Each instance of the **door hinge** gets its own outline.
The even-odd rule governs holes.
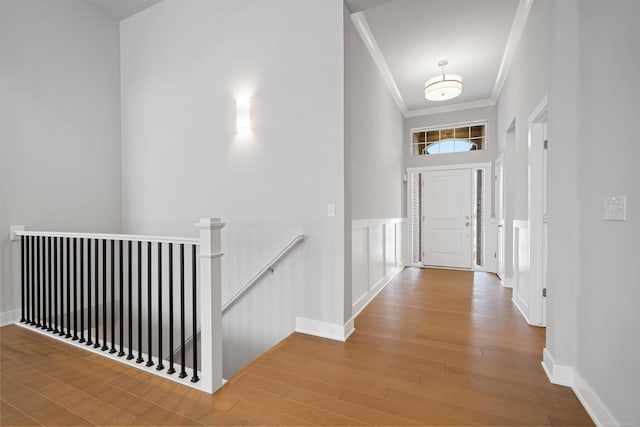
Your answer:
[[[547,289],[545,288],[543,288],[542,293],[543,297],[547,297]]]
[[[544,150],[548,149],[548,140],[544,140],[543,147],[543,149],[546,149]]]

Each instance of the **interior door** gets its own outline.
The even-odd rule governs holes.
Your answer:
[[[471,199],[472,176],[471,169],[456,169],[452,170],[428,171],[423,174],[424,256],[423,261],[424,265],[468,269],[472,268],[472,247],[471,224],[472,198]]]
[[[501,279],[505,279],[505,246],[506,242],[505,231],[505,202],[504,198],[505,194],[504,181],[504,162],[502,156],[495,162],[495,184],[496,206],[497,240],[496,238],[497,246],[496,250],[497,266],[497,274]]]

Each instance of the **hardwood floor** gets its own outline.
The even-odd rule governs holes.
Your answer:
[[[594,425],[570,388],[549,384],[540,364],[545,340],[543,329],[528,326],[510,302],[511,292],[502,288],[491,274],[407,268],[356,318],[356,332],[344,343],[298,334],[292,335],[235,376],[214,396],[207,395],[15,326],[0,328],[1,398],[1,422],[3,426],[44,425],[299,425]]]

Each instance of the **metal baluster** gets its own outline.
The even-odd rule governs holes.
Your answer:
[[[52,309],[52,267],[51,263],[52,259],[52,237],[46,237],[47,245],[47,257],[48,293],[47,305],[48,305],[48,323],[47,332],[53,332],[52,323],[53,314]]]
[[[115,292],[115,241],[111,239],[111,246],[110,244],[111,254],[111,259],[110,257],[111,265],[111,348],[109,352],[111,354],[116,353],[115,324],[115,299],[116,301]]]
[[[128,255],[128,314],[128,324],[129,351],[127,357],[128,361],[134,358],[133,351],[133,344],[132,325],[133,321],[132,316],[132,307],[133,303],[132,292],[132,241],[129,240],[127,243],[128,249],[127,253]]]
[[[60,294],[59,292],[60,300],[60,305],[59,303],[60,310],[59,314],[60,324],[59,335],[64,337],[64,272],[64,239],[60,236],[58,245],[59,249],[59,258],[58,262],[59,276],[59,284]]]
[[[164,368],[162,356],[162,243],[158,241],[157,257],[158,255],[158,329],[159,333],[158,340],[158,364],[156,369],[159,370],[165,369]]]
[[[30,236],[31,261],[31,297],[30,324],[35,325],[36,310],[35,301],[36,301],[35,294],[36,278],[35,269],[36,265],[35,258],[35,236]]]
[[[42,286],[41,291],[41,328],[45,330],[47,329],[47,310],[47,275],[46,252],[46,237],[42,235],[41,240],[42,247],[41,250],[41,282]]]
[[[198,351],[197,344],[197,338],[196,334],[197,330],[197,297],[196,299],[197,291],[196,286],[197,282],[196,269],[197,271],[196,262],[196,246],[192,244],[192,302],[193,306],[192,308],[193,322],[192,329],[193,333],[192,337],[193,349],[193,375],[191,381],[195,383],[200,380],[197,374],[197,361],[198,363],[197,355]]]
[[[77,299],[78,295],[77,270],[77,240],[74,236],[73,241],[73,296],[74,315],[73,318],[73,331],[74,331],[72,340],[75,341],[79,339],[77,335],[78,306],[78,302]]]
[[[142,258],[142,242],[138,241],[137,256],[138,260],[137,264],[138,268],[137,274],[138,272],[138,358],[136,359],[136,363],[141,363],[145,361],[142,357],[142,264],[141,266]]]
[[[121,239],[119,242],[119,289],[120,303],[119,307],[120,309],[119,316],[120,314],[119,330],[120,350],[117,356],[121,357],[125,355],[123,348],[123,340],[124,342],[123,334],[123,321],[124,323],[123,314],[124,295],[123,290],[123,242]]]
[[[30,325],[30,303],[31,295],[30,291],[31,275],[31,268],[30,245],[30,236],[24,236],[25,244],[25,267],[26,273],[25,290],[26,296],[24,300],[25,310],[25,323]]]
[[[184,294],[184,244],[180,244],[180,325],[181,347],[181,371],[179,375],[180,378],[184,378],[188,375],[185,370],[185,317]]]
[[[70,260],[71,256],[71,248],[70,243],[72,239],[68,238],[66,239],[67,253],[66,265],[67,277],[66,275],[67,281],[67,333],[64,338],[72,338],[71,331],[71,284],[70,280],[71,276]]]
[[[81,237],[79,246],[80,250],[80,304],[80,338],[79,343],[83,343],[86,341],[84,335],[84,239]]]
[[[59,284],[58,275],[58,238],[53,236],[53,299],[54,299],[53,303],[54,313],[53,311],[54,321],[54,326],[53,333],[55,334],[59,333],[58,326],[58,297],[57,299],[58,291],[58,282]]]
[[[93,345],[91,330],[92,304],[92,294],[91,271],[91,249],[92,239],[88,239],[87,242],[87,303],[87,322],[88,334],[86,345],[89,346]],[[97,311],[97,305],[96,308]]]
[[[41,327],[41,322],[40,324],[41,316],[41,300],[40,296],[41,290],[41,276],[40,253],[40,236],[36,236],[36,281],[37,285],[36,296],[36,315],[35,319],[37,328]]]
[[[108,350],[107,341],[107,275],[107,262],[106,258],[107,250],[107,243],[106,239],[102,239],[102,267],[103,265],[102,274],[102,282],[103,310],[103,341],[101,351],[105,351]]]
[[[36,325],[36,247],[35,236],[31,236],[31,318],[29,323],[32,325]]]
[[[20,322],[24,323],[26,319],[25,318],[26,311],[25,308],[25,282],[27,266],[26,265],[26,258],[25,254],[26,250],[25,241],[25,236],[21,236],[21,317]]]
[[[173,310],[174,312],[173,303],[173,243],[169,243],[169,257],[168,261],[169,265],[169,368],[167,372],[168,374],[172,374],[176,372],[174,368],[174,356],[173,358],[174,350],[173,337],[174,333],[173,326]]]
[[[95,341],[94,348],[100,348],[99,321],[99,256],[99,241],[96,237],[94,244],[94,271],[95,309]]]
[[[155,365],[152,359],[152,274],[151,265],[152,247],[151,242],[147,242],[147,294],[148,314],[147,318],[148,324],[148,359],[146,365],[148,367]]]

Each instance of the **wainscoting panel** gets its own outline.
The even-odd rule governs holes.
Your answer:
[[[384,262],[385,250],[385,245],[384,225],[380,225],[378,226],[373,226],[368,228],[369,244],[369,251],[368,268],[369,272],[368,289],[370,290],[374,288],[379,280],[384,276],[385,266]]]
[[[407,220],[403,218],[354,220],[352,224],[352,294],[353,312],[354,318],[401,269],[405,264],[403,245],[403,236],[406,228]]]

